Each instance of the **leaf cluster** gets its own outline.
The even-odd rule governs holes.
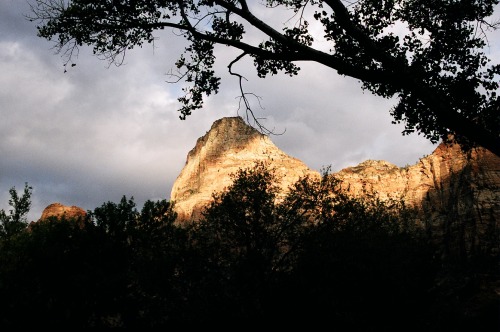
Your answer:
[[[21,197],[13,186],[9,191],[10,197],[8,203],[11,208],[7,214],[4,209],[0,209],[0,238],[8,238],[22,231],[27,225],[27,215],[31,206],[32,187],[26,183]]]
[[[33,19],[42,23],[38,28],[38,36],[55,40],[57,49],[71,59],[82,45],[92,46],[95,53],[113,63],[120,64],[128,49],[155,41],[154,32],[169,27],[189,43],[176,63],[177,72],[171,72],[174,82],[185,81],[184,96],[179,97],[181,119],[185,119],[192,111],[203,107],[203,97],[219,91],[220,77],[214,71],[215,58],[214,45],[224,45],[243,52],[228,64],[230,74],[232,65],[246,56],[252,57],[259,78],[283,72],[291,76],[298,75],[300,61],[313,61],[360,81],[363,89],[385,98],[394,98],[398,101],[390,111],[395,123],[403,122],[405,126],[404,134],[415,132],[422,134],[432,142],[454,139],[466,147],[480,145],[499,155],[500,138],[498,133],[500,126],[498,84],[500,65],[492,64],[485,50],[488,45],[488,32],[498,27],[498,22],[490,21],[499,0],[464,1],[446,0],[433,1],[419,0],[362,0],[353,2],[340,0],[305,1],[293,0],[269,1],[256,5],[243,0],[184,1],[82,0],[33,0]],[[290,12],[291,17],[279,28],[259,17],[260,9],[274,13],[284,9]],[[322,39],[326,41],[328,50],[315,42]]]

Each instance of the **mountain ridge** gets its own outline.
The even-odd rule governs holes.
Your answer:
[[[500,223],[500,158],[487,150],[479,148],[464,153],[458,145],[440,143],[430,155],[424,156],[413,165],[400,167],[383,160],[366,160],[357,165],[345,168],[330,174],[341,180],[341,186],[353,196],[362,196],[373,192],[382,200],[392,199],[404,201],[406,205],[415,208],[418,212],[418,219],[433,237],[439,239],[455,239],[445,245],[469,253],[479,249],[486,243],[493,250],[498,247]],[[173,185],[170,198],[179,216],[179,222],[194,221],[200,219],[202,211],[211,201],[212,193],[221,191],[231,184],[231,177],[237,170],[252,167],[256,161],[267,161],[269,166],[275,169],[280,180],[278,184],[284,195],[290,185],[304,175],[320,177],[320,173],[310,168],[300,160],[288,155],[275,146],[268,136],[262,134],[244,122],[241,117],[229,117],[216,120],[208,132],[197,140],[195,147],[188,154],[185,165]]]
[[[392,199],[403,200],[406,205],[416,209],[418,221],[436,241],[441,242],[443,256],[452,251],[467,255],[482,250],[500,251],[500,158],[487,150],[479,148],[464,153],[459,146],[440,143],[430,155],[421,158],[413,165],[400,167],[383,160],[366,160],[357,165],[345,168],[331,174],[339,179],[344,190],[356,197],[374,193],[382,200]],[[202,211],[212,200],[212,194],[222,191],[232,184],[232,177],[238,170],[253,167],[256,162],[265,162],[275,170],[283,196],[301,176],[321,177],[320,173],[310,168],[300,160],[283,152],[266,136],[244,122],[241,117],[226,117],[215,121],[209,130],[197,140],[195,146],[188,152],[185,164],[172,187],[170,198],[178,215],[178,223],[198,221],[202,216]],[[68,210],[58,206],[58,211]]]

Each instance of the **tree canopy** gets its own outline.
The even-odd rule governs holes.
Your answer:
[[[499,273],[497,252],[477,252],[470,256],[457,255],[456,260],[439,254],[438,245],[416,221],[414,212],[398,200],[381,200],[376,196],[352,197],[342,190],[341,182],[326,170],[321,178],[307,176],[300,179],[284,194],[275,185],[276,171],[263,163],[234,174],[232,184],[221,192],[213,194],[213,202],[205,209],[202,219],[193,223],[176,222],[173,201],[146,201],[139,211],[133,199],[125,196],[117,203],[107,202],[78,218],[52,217],[18,227],[7,235],[0,233],[0,327],[3,331],[38,328],[168,330],[178,328],[259,329],[263,327],[289,329],[299,326],[320,327],[344,331],[498,331],[498,297],[495,292]],[[31,187],[26,186],[22,196],[11,188],[12,216],[22,216],[29,210]],[[462,238],[462,234],[449,235],[443,242]]]
[[[170,28],[188,41],[188,45],[176,61],[177,72],[175,79],[189,84],[180,98],[180,118],[184,119],[202,106],[204,97],[218,92],[220,79],[214,70],[215,45],[225,45],[241,51],[228,65],[229,72],[240,79],[241,96],[250,112],[245,93],[241,86],[242,76],[232,70],[233,65],[245,57],[252,58],[259,78],[283,72],[292,76],[299,74],[299,63],[305,61],[316,62],[361,82],[362,88],[384,98],[396,97],[397,103],[390,111],[395,123],[405,123],[404,135],[417,131],[433,143],[452,138],[466,148],[479,145],[500,156],[500,101],[498,97],[500,65],[492,62],[487,53],[488,32],[497,28],[500,24],[493,19],[499,0],[357,0],[270,0],[255,2],[236,0],[31,0],[33,13],[31,18],[41,23],[38,27],[38,36],[56,41],[56,47],[66,58],[67,64],[71,63],[80,46],[89,45],[95,54],[103,57],[112,63],[120,64],[128,49],[155,42],[155,31]],[[283,13],[283,9],[288,10],[290,19],[277,27],[261,18],[264,11]],[[328,47],[320,46],[315,42],[321,39],[328,41]]]
[[[7,238],[16,234],[25,228],[28,223],[27,216],[31,206],[32,187],[25,183],[23,194],[20,197],[14,186],[9,190],[10,196],[8,203],[11,208],[7,214],[4,209],[0,209],[0,238]]]

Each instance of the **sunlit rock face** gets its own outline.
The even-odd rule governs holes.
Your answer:
[[[39,220],[46,220],[51,217],[55,217],[59,219],[65,218],[66,220],[70,219],[74,219],[83,218],[86,216],[86,212],[82,208],[75,206],[66,206],[60,203],[52,203],[44,209],[41,216]]]
[[[421,225],[442,244],[443,256],[448,251],[460,252],[466,254],[481,250],[498,250],[500,219],[500,158],[484,149],[477,149],[467,153],[462,152],[459,146],[441,144],[430,155],[422,157],[416,164],[402,168],[385,161],[367,160],[356,166],[346,168],[332,175],[340,179],[342,187],[355,197],[374,193],[382,199],[403,200],[407,206],[416,208]],[[310,169],[301,161],[287,155],[275,146],[269,138],[248,125],[239,117],[230,117],[217,120],[206,134],[198,139],[194,148],[189,152],[185,165],[173,186],[170,200],[175,202],[180,221],[194,221],[199,219],[202,211],[211,201],[213,193],[222,191],[232,183],[231,175],[239,169],[245,169],[253,166],[256,161],[265,161],[276,169],[284,193],[300,177],[306,175],[319,176],[318,172]]]
[[[457,145],[450,145],[440,144],[431,155],[423,157],[414,165],[401,168],[385,161],[377,161],[371,160],[365,161],[356,166],[345,168],[334,175],[343,180],[345,189],[354,194],[362,194],[368,191],[376,192],[383,199],[391,197],[396,199],[403,198],[407,204],[417,206],[426,202],[431,203],[436,201],[438,192],[447,196],[452,195],[453,190],[464,184],[465,179],[476,187],[480,187],[481,195],[481,201],[493,199],[500,182],[500,159],[485,149],[477,149],[469,153],[463,153]]]
[[[289,186],[294,183],[302,176],[309,174],[319,177],[319,173],[310,169],[301,161],[286,154],[274,145],[268,137],[245,123],[241,117],[227,117],[215,121],[209,131],[197,140],[195,147],[188,154],[186,163],[173,185],[171,193],[171,201],[175,201],[175,209],[178,214],[178,221],[191,221],[199,219],[203,208],[211,201],[213,192],[220,192],[232,183],[231,174],[235,174],[239,169],[246,169],[254,166],[256,162],[266,162],[270,168],[275,168],[277,177],[281,180],[278,184],[285,193]]]
[[[368,160],[356,166],[344,169],[335,174],[342,182],[342,186],[353,195],[362,196],[373,192],[383,199],[391,198],[404,201],[406,205],[417,208],[419,219],[428,232],[442,245],[442,254],[446,255],[451,253],[467,255],[479,251],[498,250],[500,221],[500,158],[485,149],[476,149],[468,153],[462,152],[459,146],[440,144],[432,154],[422,158],[414,165],[401,168],[384,161]]]

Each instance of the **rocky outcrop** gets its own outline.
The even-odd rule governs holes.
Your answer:
[[[500,218],[500,158],[484,149],[478,149],[465,153],[456,145],[440,144],[430,155],[423,157],[414,165],[401,168],[386,161],[368,160],[356,166],[346,168],[332,175],[342,180],[342,187],[354,196],[374,194],[383,199],[403,200],[407,206],[413,207],[417,210],[419,219],[428,232],[443,243],[443,255],[450,250],[464,255],[483,250],[498,250]],[[188,154],[185,166],[173,185],[171,196],[180,221],[198,220],[201,212],[208,204],[214,192],[219,192],[231,184],[232,176],[238,169],[251,167],[257,161],[266,161],[276,170],[284,193],[299,177],[306,175],[319,176],[318,172],[310,169],[298,159],[288,156],[274,145],[269,138],[248,125],[239,116],[217,120],[205,135],[198,139],[196,145]]]
[[[52,203],[44,209],[40,218],[39,221],[48,219],[52,217],[59,219],[67,219],[65,220],[74,219],[85,218],[86,212],[82,208],[75,206],[66,206],[60,203]]]
[[[359,196],[374,193],[383,199],[400,199],[417,210],[418,218],[434,239],[439,239],[442,255],[467,255],[499,249],[500,209],[500,158],[484,149],[476,149],[464,154],[458,145],[447,145],[442,143],[429,155],[422,158],[414,165],[401,168],[384,161],[368,160],[354,167],[346,168],[335,174],[342,181],[343,187],[353,195]]]
[[[185,165],[173,185],[170,200],[174,202],[179,221],[191,221],[199,218],[203,209],[211,200],[213,192],[219,192],[231,184],[232,180],[231,175],[235,173],[240,169],[245,169],[253,166],[257,162],[262,161],[276,170],[276,174],[280,180],[279,186],[286,192],[289,186],[297,181],[299,177],[309,174],[319,177],[319,173],[309,168],[301,161],[286,154],[274,145],[268,136],[262,134],[258,131],[245,123],[241,117],[227,117],[214,122],[210,130],[203,136],[198,139],[195,146],[188,154]]]

